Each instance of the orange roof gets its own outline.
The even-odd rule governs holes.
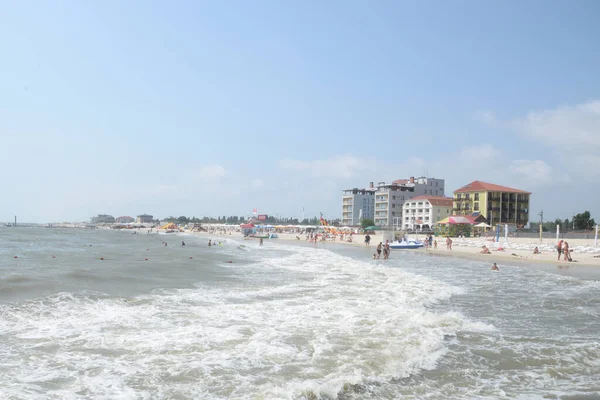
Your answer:
[[[405,184],[406,184],[410,181],[407,179],[399,179],[394,181],[393,180],[392,184],[398,184],[400,185]]]
[[[453,198],[449,198],[440,196],[428,196],[424,195],[422,196],[418,196],[408,200],[406,201],[425,200],[426,200],[430,202],[432,206],[452,206],[453,204]]]
[[[532,194],[530,192],[498,185],[484,182],[480,181],[474,181],[470,183],[455,191],[453,193],[476,192],[488,191],[499,192],[508,192],[515,193]]]

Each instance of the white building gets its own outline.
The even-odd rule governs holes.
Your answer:
[[[378,184],[375,193],[374,221],[377,226],[396,226],[400,228],[403,226],[403,204],[414,197],[427,195],[432,196],[444,196],[444,179],[420,177],[419,178],[411,177],[407,179],[396,180],[389,184],[382,182]]]
[[[448,217],[452,214],[453,202],[453,198],[448,198],[441,196],[426,196],[424,195],[415,197],[404,203],[403,208],[403,213],[402,228],[414,230],[430,230],[438,222]]]
[[[356,189],[358,188],[344,190],[342,200],[342,217],[341,221],[342,225],[359,225],[361,219],[373,219],[374,215],[374,195],[375,189],[372,182],[369,189]]]

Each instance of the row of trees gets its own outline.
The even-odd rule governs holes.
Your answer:
[[[558,224],[560,226],[562,231],[565,232],[573,230],[579,231],[580,230],[589,230],[593,229],[596,225],[595,220],[591,216],[590,211],[585,211],[582,213],[576,214],[570,221],[567,217],[565,220],[558,218],[553,221],[543,222],[542,229],[544,232],[549,231],[555,231]]]

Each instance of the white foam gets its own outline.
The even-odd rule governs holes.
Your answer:
[[[244,279],[221,286],[200,282],[195,289],[164,290],[131,299],[109,298],[96,293],[63,293],[40,300],[1,306],[0,336],[4,339],[0,384],[9,396],[46,393],[63,398],[169,398],[179,396],[194,398],[293,398],[312,395],[333,398],[345,387],[373,382],[389,382],[424,369],[432,369],[445,353],[444,337],[460,330],[482,329],[456,312],[435,314],[427,307],[448,299],[460,290],[437,281],[394,269],[356,261],[324,250],[281,246],[280,249],[253,249],[248,252],[265,253],[255,265],[241,267],[239,273]],[[240,251],[234,245],[223,251]]]

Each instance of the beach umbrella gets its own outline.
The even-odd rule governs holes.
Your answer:
[[[381,227],[377,226],[371,226],[364,228],[364,230],[369,231],[377,230],[381,230]]]
[[[482,222],[476,225],[475,226],[475,227],[482,228],[487,228],[492,227],[484,222]]]

